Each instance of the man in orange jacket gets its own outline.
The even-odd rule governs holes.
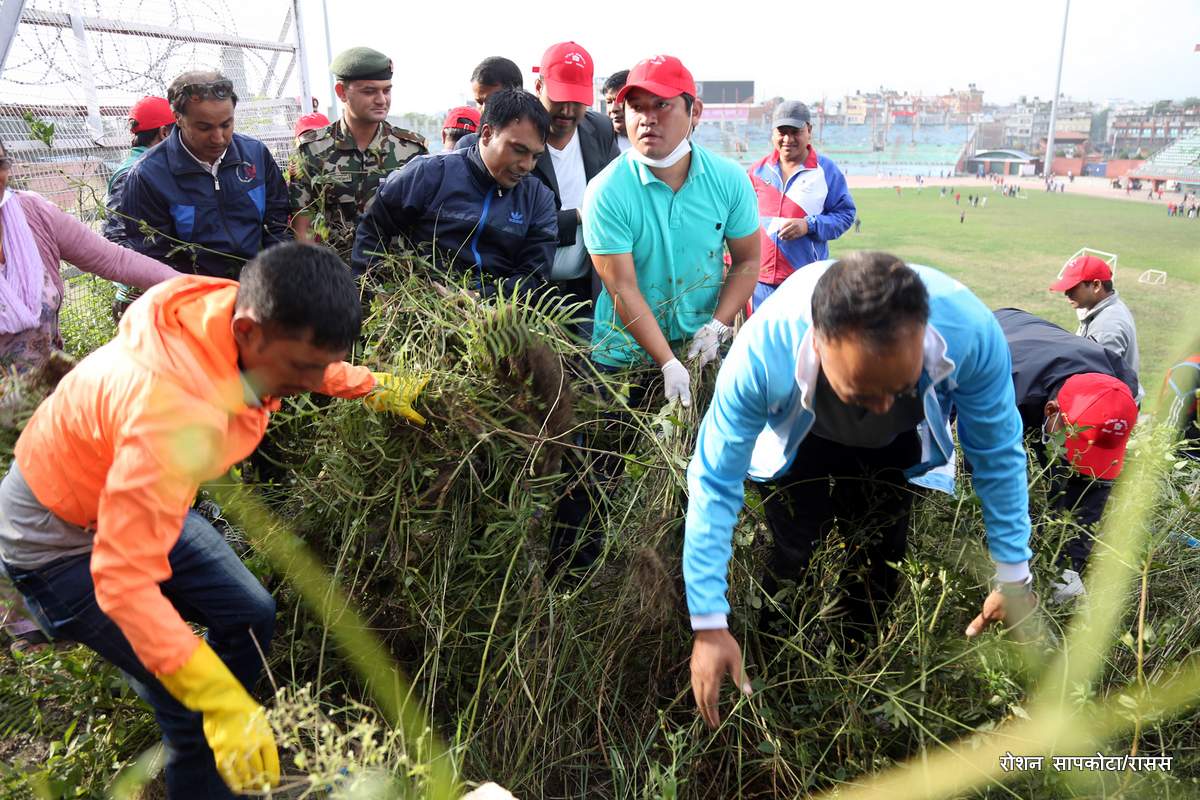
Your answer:
[[[361,330],[360,301],[352,274],[331,250],[292,242],[266,250],[244,267],[240,282],[188,275],[158,285],[128,309],[115,339],[82,360],[35,412],[16,445],[14,463],[0,485],[0,559],[40,623],[52,637],[84,643],[121,669],[135,691],[153,707],[169,750],[166,779],[169,798],[222,797],[279,783],[279,765],[273,736],[259,705],[250,696],[274,629],[275,602],[207,521],[189,508],[200,482],[220,476],[255,450],[281,397],[308,391],[364,400],[370,407],[424,422],[411,406],[424,381],[408,382],[342,361]],[[196,638],[187,621],[206,626],[206,639]]]

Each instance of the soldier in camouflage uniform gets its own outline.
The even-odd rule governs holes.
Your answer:
[[[390,108],[392,61],[385,55],[369,48],[357,47],[341,53],[332,63],[330,68],[337,80],[335,89],[343,107],[343,115],[327,127],[305,132],[299,136],[290,164],[290,193],[294,229],[298,240],[325,242],[349,262],[358,222],[385,177],[415,157],[428,153],[424,137],[389,124],[385,119]]]

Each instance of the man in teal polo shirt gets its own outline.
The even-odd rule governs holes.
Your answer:
[[[603,286],[597,301],[592,343],[594,360],[605,368],[624,368],[653,359],[662,369],[667,399],[691,405],[689,372],[680,362],[674,349],[690,339],[686,357],[705,365],[718,359],[720,345],[729,339],[735,315],[744,307],[756,284],[759,246],[756,198],[746,173],[738,165],[690,143],[689,137],[703,110],[692,75],[677,58],[659,55],[637,63],[616,99],[623,104],[632,147],[594,178],[587,188],[582,212],[585,241]],[[723,250],[727,244],[733,262],[726,273]]]
[[[732,336],[731,324],[756,287],[760,252],[756,198],[746,172],[736,164],[692,145],[688,139],[703,109],[692,76],[676,57],[658,56],[637,63],[616,99],[624,104],[627,132],[633,145],[591,180],[585,193],[582,211],[584,240],[603,286],[597,298],[591,357],[600,369],[614,371],[653,360],[662,370],[666,400],[691,405],[690,373],[675,354],[687,341],[686,359],[698,359],[702,367],[719,359],[720,345]],[[564,465],[568,471],[590,474],[587,480],[574,480],[557,507],[551,542],[551,574],[564,567],[574,572],[589,568],[601,551],[601,533],[592,512],[610,494],[605,485],[621,472],[621,458],[600,455],[588,471],[572,457]],[[630,405],[642,405],[650,388],[639,382],[630,393]],[[724,253],[727,244],[733,263],[726,273]]]

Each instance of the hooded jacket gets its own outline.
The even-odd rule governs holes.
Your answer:
[[[499,186],[488,171],[476,146],[463,150],[415,158],[386,179],[359,225],[351,263],[356,274],[361,276],[380,259],[378,254],[390,251],[392,238],[399,236],[412,248],[427,254],[436,246],[435,269],[455,282],[464,272],[471,275],[471,286],[487,297],[503,286],[507,294],[536,288],[548,281],[558,237],[554,194],[536,179],[526,177],[509,190]]]
[[[237,289],[234,281],[185,275],[151,288],[123,317],[117,337],[82,360],[37,409],[15,446],[16,464],[37,500],[60,519],[95,533],[90,564],[98,606],[119,626],[143,664],[158,675],[174,672],[190,657],[198,640],[158,586],[171,576],[168,555],[180,535],[185,515],[201,482],[218,477],[252,453],[262,439],[271,412],[280,408],[277,398],[259,400],[248,393],[238,365],[238,353],[231,326]],[[340,397],[360,397],[375,387],[370,370],[340,362],[329,366],[321,392]]]
[[[1105,347],[1124,359],[1136,374],[1140,369],[1140,357],[1138,348],[1136,327],[1131,311],[1115,290],[1111,295],[1086,312],[1080,319],[1076,334],[1091,340]],[[1134,392],[1134,397],[1140,399],[1142,395],[1140,385]]]

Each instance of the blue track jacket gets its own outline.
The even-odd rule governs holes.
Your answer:
[[[725,627],[729,606],[726,596],[732,533],[744,501],[744,480],[769,481],[784,475],[813,422],[812,395],[819,369],[811,331],[811,293],[832,260],[810,264],[787,279],[740,330],[719,373],[714,398],[700,426],[696,451],[688,467],[688,504],[683,562],[688,604],[694,629]],[[1028,574],[1030,523],[1028,508],[1026,456],[1012,382],[1010,355],[1003,333],[989,309],[961,283],[932,268],[912,265],[928,288],[931,314],[925,337],[925,365],[919,385],[924,401],[925,420],[919,427],[922,443],[921,461],[906,471],[910,479],[944,491],[953,491],[953,477],[933,471],[950,463],[955,450],[948,422],[952,407],[957,408],[959,441],[974,467],[974,487],[982,502],[989,550],[1004,580],[1019,580]]]
[[[284,177],[265,143],[236,132],[218,168],[218,181],[186,151],[177,127],[167,139],[147,151],[127,172],[120,203],[127,247],[167,264],[181,272],[236,279],[243,264],[268,246],[293,239],[288,227],[289,199]],[[201,246],[193,251],[180,245],[180,241]],[[158,235],[147,235],[146,225]]]
[[[463,151],[452,151],[414,158],[387,178],[359,223],[351,265],[360,277],[379,261],[379,254],[393,250],[391,240],[399,235],[409,247],[425,253],[435,246],[434,270],[453,280],[469,272],[471,286],[487,297],[503,286],[506,294],[536,290],[549,280],[558,234],[554,194],[536,178],[526,177],[510,190],[501,188],[487,170],[476,146]]]

